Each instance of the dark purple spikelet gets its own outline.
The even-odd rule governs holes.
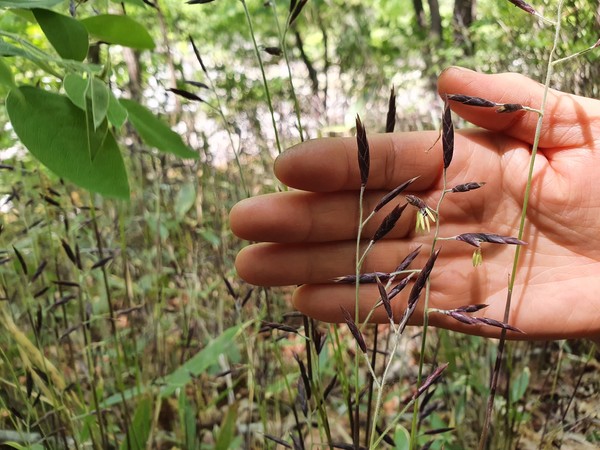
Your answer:
[[[455,311],[457,310],[453,310],[448,312],[448,315],[454,319],[462,323],[464,323],[468,325],[474,325],[478,323],[476,318],[467,315],[461,312]]]
[[[369,144],[367,138],[366,131],[362,122],[359,116],[357,114],[356,121],[356,129],[357,135],[356,135],[358,151],[358,163],[360,171],[361,183],[362,187],[366,185],[368,180],[370,165],[370,155]]]
[[[205,74],[208,74],[207,70],[202,59],[199,51],[192,37],[188,35],[188,37],[193,49],[193,51],[202,69]]]
[[[389,273],[381,272],[373,272],[369,273],[364,273],[359,276],[359,283],[364,284],[376,283],[376,277],[378,277],[381,281],[385,282],[391,278],[391,276]],[[356,284],[356,275],[346,275],[332,279],[333,282],[341,284]]]
[[[27,265],[21,253],[19,252],[15,246],[13,246],[13,249],[19,263],[24,274],[28,276],[28,270]],[[74,263],[74,259],[72,260]],[[74,254],[73,257],[74,258]]]
[[[499,106],[499,108],[495,111],[498,113],[511,113],[525,109],[524,108],[524,106],[520,104],[516,104],[508,103],[507,104],[503,104]]]
[[[422,247],[422,245],[419,245],[416,249],[406,256],[402,262],[400,264],[394,271],[395,272],[400,272],[408,268],[412,262],[418,255],[419,254]]]
[[[522,0],[507,0],[517,7],[532,15],[537,15],[537,13],[533,7],[524,1]]]
[[[422,290],[425,286],[427,280],[432,270],[436,260],[441,250],[440,248],[431,254],[427,262],[419,274],[411,291],[409,297],[408,301],[408,305],[409,309],[413,307],[416,303],[419,298],[420,294]]]
[[[527,243],[514,237],[504,236],[499,235],[491,233],[465,233],[455,237],[456,240],[465,242],[475,247],[479,247],[482,242],[498,244],[526,245]]]
[[[406,208],[408,204],[401,205],[403,206],[398,205],[385,217],[379,227],[376,231],[371,240],[372,242],[376,242],[381,239],[391,231],[394,227],[400,218],[403,212]]]
[[[390,301],[396,296],[407,286],[408,282],[412,279],[413,275],[412,273],[411,273],[400,281],[397,285],[392,288],[388,293],[388,298]]]
[[[264,51],[270,55],[275,56],[281,56],[283,53],[282,49],[278,47],[266,47],[265,46]]]
[[[451,163],[454,151],[454,127],[452,121],[452,116],[450,107],[448,102],[446,102],[444,109],[442,121],[442,143],[443,153],[444,169],[447,169],[450,164]]]
[[[210,89],[210,88],[207,84],[193,80],[183,80],[184,83],[187,84],[191,85],[198,88],[205,89]]]
[[[300,0],[299,2],[295,1],[292,1],[290,5],[290,9],[289,24],[291,26],[299,16],[302,10],[306,4],[307,4],[308,0]]]
[[[396,122],[396,96],[394,87],[392,86],[390,93],[386,122],[386,133],[390,133],[394,131]]]
[[[377,284],[381,301],[382,302],[387,315],[390,320],[393,321],[393,314],[391,306],[389,297],[385,287],[382,283],[380,279],[376,277]]]
[[[486,184],[485,182],[468,182],[470,183],[466,183],[458,185],[452,188],[450,191],[454,193],[461,192],[466,192],[480,188]]]
[[[366,354],[367,352],[367,347],[363,336],[350,314],[346,309],[340,306],[344,319],[362,352]]]
[[[471,305],[468,305],[459,307],[454,309],[454,311],[458,312],[462,312],[471,313],[476,312],[489,306],[490,305],[484,304],[475,304]]]
[[[414,195],[410,194],[405,196],[406,199],[409,204],[414,207],[420,210],[421,212],[422,213],[427,214],[423,212],[426,211],[427,207],[426,203],[421,199]]]
[[[168,88],[167,90],[177,95],[189,100],[201,102],[204,102],[204,100],[195,94],[185,90],[176,88]]]
[[[413,399],[415,399],[422,395],[422,394],[440,378],[444,370],[448,367],[448,362],[439,366],[430,374],[413,395]]]
[[[483,317],[481,318],[477,318],[478,321],[484,324],[495,327],[512,331],[523,334],[525,333],[521,330],[508,324],[492,319]]]
[[[463,104],[471,106],[484,107],[494,107],[498,105],[496,103],[489,100],[478,97],[470,96],[462,94],[449,94],[447,97],[448,100],[454,101]]]
[[[381,199],[375,207],[373,211],[377,212],[396,197],[401,193],[417,179],[420,177],[417,176],[401,184],[385,195]]]

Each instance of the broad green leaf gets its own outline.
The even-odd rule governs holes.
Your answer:
[[[232,343],[237,335],[246,325],[240,324],[227,329],[220,335],[181,366],[162,380],[157,380],[157,383],[162,385],[160,393],[161,397],[166,397],[174,393],[177,389],[185,387],[189,383],[193,377],[197,377],[212,366],[218,364],[218,359],[220,355],[228,352],[232,347]],[[99,406],[101,408],[107,408],[120,403],[144,394],[153,388],[150,386],[142,386],[125,390],[124,392],[115,394],[102,401]]]
[[[0,8],[20,8],[24,9],[39,8],[50,8],[57,4],[62,2],[64,0],[4,0],[0,0]]]
[[[5,63],[4,58],[0,57],[0,83],[9,87],[15,87],[15,83],[14,78],[12,71],[9,66]]]
[[[397,424],[394,436],[395,450],[408,450],[410,446],[410,435],[407,429],[401,425]]]
[[[127,438],[124,439],[120,447],[120,450],[144,450],[150,434],[152,419],[152,411],[153,411],[151,398],[145,396],[138,404],[131,424],[127,431]]]
[[[104,121],[106,117],[109,105],[109,99],[110,95],[108,86],[104,82],[97,78],[93,77],[90,84],[89,94],[91,98],[94,129],[97,129]]]
[[[93,142],[103,142],[94,160],[90,159],[87,125],[85,112],[73,105],[67,97],[28,86],[12,89],[6,100],[7,111],[14,130],[21,141],[38,160],[56,174],[84,188],[107,196],[127,199],[129,195],[129,186],[124,163],[115,139],[110,132],[104,136],[102,128],[91,135]]]
[[[87,55],[89,43],[89,39],[87,31],[83,25],[78,21],[65,15],[60,14],[50,10],[35,8],[33,13],[42,30],[56,51],[62,58],[83,61]]]
[[[117,129],[123,126],[128,116],[127,110],[123,107],[111,91],[109,94],[109,104],[107,113],[107,117],[110,123]]]
[[[196,200],[196,192],[195,185],[190,182],[182,185],[176,197],[175,202],[175,213],[178,221],[181,221],[185,215],[190,209],[194,204]]]
[[[86,28],[91,35],[98,39],[111,44],[116,44],[141,50],[146,49],[153,49],[155,45],[152,38],[144,26],[127,16],[121,15],[116,15],[104,14],[83,19],[80,21]]]
[[[134,101],[126,99],[121,99],[120,102],[127,110],[129,114],[129,120],[132,124],[144,142],[148,145],[156,148],[161,151],[174,154],[183,158],[198,159],[198,154],[189,149],[184,143],[179,135],[173,131],[164,123],[145,107]]]
[[[215,450],[229,450],[233,440],[235,436],[235,432],[237,419],[238,413],[237,415],[238,405],[234,404],[229,407],[227,413],[223,419],[221,425],[215,445]]]
[[[63,86],[67,96],[75,106],[85,111],[86,109],[86,95],[89,88],[89,79],[85,79],[79,75],[71,73],[66,75],[63,80]]]

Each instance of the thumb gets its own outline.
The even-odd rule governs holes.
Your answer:
[[[493,74],[489,75],[458,67],[451,67],[443,72],[438,79],[438,90],[443,99],[448,94],[460,94],[487,99],[497,103],[506,103],[519,104],[537,109],[541,109],[545,86],[520,74],[511,73]],[[540,141],[540,147],[562,147],[581,146],[592,143],[593,139],[591,125],[600,118],[600,101],[563,93],[550,88],[548,94]],[[450,105],[453,111],[471,123],[489,130],[503,132],[508,135],[529,143],[533,142],[538,116],[535,112],[519,111],[511,113],[498,113],[495,108],[472,106],[450,101]]]

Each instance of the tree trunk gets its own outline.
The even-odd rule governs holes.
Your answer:
[[[425,28],[425,17],[422,0],[412,0],[416,21],[418,28],[422,30],[423,29]]]
[[[464,49],[467,54],[472,54],[473,50],[473,44],[470,37],[470,27],[474,19],[475,13],[475,4],[476,0],[455,0],[454,6],[453,17],[454,37],[457,44]]]
[[[442,35],[442,26],[438,0],[428,0],[428,3],[430,11],[430,34],[440,39]]]

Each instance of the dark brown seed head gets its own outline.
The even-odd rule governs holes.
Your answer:
[[[460,94],[449,94],[446,99],[467,105],[471,106],[484,107],[494,107],[498,105],[496,103],[489,100],[478,97],[476,97]]]
[[[451,162],[453,156],[454,150],[454,129],[452,121],[451,110],[448,102],[446,102],[443,115],[442,122],[442,141],[443,155],[444,169],[447,169]]]
[[[438,366],[427,378],[421,385],[413,395],[413,399],[417,398],[421,395],[432,385],[439,379],[443,371],[448,367],[448,363]]]
[[[388,298],[390,301],[397,295],[407,286],[408,282],[412,279],[414,274],[411,273],[400,281],[397,285],[392,288],[388,293]]]
[[[266,47],[265,46],[264,51],[270,55],[275,56],[280,56],[283,54],[282,50],[278,47]]]
[[[392,86],[389,99],[386,123],[386,133],[390,133],[394,131],[396,120],[396,96],[394,87]]]
[[[525,109],[524,108],[524,106],[520,104],[514,104],[506,103],[508,104],[503,104],[495,111],[498,113],[511,113]]]
[[[423,200],[418,197],[414,195],[406,195],[405,197],[408,203],[412,206],[420,210],[421,211],[426,210],[427,206]]]
[[[188,36],[189,40],[191,44],[195,55],[202,69],[205,74],[208,74],[207,70],[204,64],[199,51],[195,44],[194,39],[190,36]]]
[[[393,321],[393,314],[389,298],[386,290],[380,279],[376,277],[377,284],[379,292],[380,298],[386,311],[386,313],[391,321]]]
[[[516,238],[507,236],[503,236],[491,233],[465,233],[455,237],[456,240],[465,242],[471,245],[476,247],[480,247],[480,243],[484,242],[498,244],[524,245],[528,244],[523,241]]]
[[[465,192],[477,189],[485,185],[487,183],[483,182],[468,182],[470,183],[466,183],[458,185],[451,189],[451,192],[455,193],[458,192]]]
[[[185,90],[176,88],[169,88],[167,90],[177,95],[187,99],[190,100],[201,102],[204,100],[195,94]]]
[[[392,230],[401,216],[407,205],[407,204],[401,205],[403,206],[398,205],[386,216],[372,238],[372,242],[375,242],[381,239]]]
[[[352,318],[349,312],[344,308],[340,306],[344,319],[350,330],[352,334],[359,346],[362,352],[366,354],[367,352],[367,347],[361,332]]]
[[[358,151],[358,163],[360,171],[361,181],[361,185],[364,186],[367,184],[369,174],[370,164],[370,155],[369,144],[367,138],[366,131],[362,122],[359,116],[357,114],[356,121],[356,129],[357,135],[356,135]]]
[[[476,312],[489,306],[490,305],[484,304],[474,304],[472,305],[468,305],[456,308],[452,311],[471,313]]]
[[[210,89],[210,88],[207,84],[200,82],[192,80],[183,80],[184,83],[187,84],[203,89]]]
[[[293,24],[300,14],[302,10],[308,1],[309,0],[300,0],[299,2],[295,1],[291,2],[294,3],[290,5],[290,10],[289,23],[290,27]]]
[[[519,8],[530,14],[535,15],[537,14],[534,8],[523,0],[507,0]]]
[[[420,252],[422,245],[419,245],[417,248],[404,258],[404,259],[400,264],[394,271],[395,272],[400,272],[408,268],[412,262]]]
[[[439,249],[431,254],[427,262],[419,274],[411,291],[409,296],[408,303],[408,307],[411,308],[415,305],[419,297],[422,290],[425,286],[427,280],[432,270],[441,249]]]
[[[382,208],[401,193],[417,179],[420,177],[417,176],[401,184],[395,188],[383,197],[381,199],[374,209],[374,212],[378,212]]]

